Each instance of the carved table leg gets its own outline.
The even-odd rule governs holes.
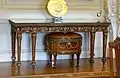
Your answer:
[[[104,66],[106,59],[106,51],[107,39],[107,32],[103,32],[103,56],[102,60],[103,62],[103,66]]]
[[[54,62],[53,67],[56,67],[56,65],[57,53],[55,53],[53,54],[54,58]]]
[[[79,63],[80,53],[78,53],[76,54],[77,58],[77,67],[79,67]]]
[[[49,64],[52,65],[52,54],[51,53],[47,53],[49,54],[49,61],[50,59]]]
[[[36,33],[33,33],[31,34],[32,38],[32,60],[31,64],[34,65],[35,65],[35,57],[36,45]]]
[[[90,32],[90,63],[93,63],[94,62],[93,57],[94,59],[94,48],[95,36],[95,32]]]
[[[17,54],[18,52],[17,56],[18,60],[17,62],[17,66],[20,66],[21,64],[21,43],[22,37],[22,33],[17,33]]]
[[[11,30],[11,42],[12,46],[11,44],[12,48],[12,58],[11,56],[12,60],[12,63],[14,63],[16,58],[15,53],[15,48],[16,44],[15,46],[16,42],[16,32],[13,30]]]

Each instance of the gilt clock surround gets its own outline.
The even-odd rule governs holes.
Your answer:
[[[65,1],[66,0],[49,0],[47,5],[47,9],[50,14],[55,17],[61,17],[67,14],[67,5]]]

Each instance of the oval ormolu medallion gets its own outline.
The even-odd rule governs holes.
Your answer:
[[[51,15],[55,17],[59,17],[64,16],[67,12],[67,6],[65,1],[63,0],[49,0],[48,3],[47,7],[48,11]]]

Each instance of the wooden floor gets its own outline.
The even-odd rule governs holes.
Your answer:
[[[57,63],[56,68],[53,68],[48,65],[48,61],[36,61],[36,66],[33,68],[30,63],[32,63],[28,61],[26,62],[22,62],[22,64],[20,68],[18,69],[15,64],[13,64],[10,62],[1,62],[0,65],[0,78],[9,77],[20,76],[33,75],[37,75],[52,74],[57,74],[66,73],[70,73],[85,72],[91,72],[106,71],[110,71],[109,66],[109,59],[107,59],[107,61],[104,68],[103,68],[102,64],[101,59],[94,59],[95,62],[94,62],[92,66],[89,62],[89,59],[80,59],[80,67],[76,67],[76,62],[74,62],[74,65],[72,66],[70,65],[69,60],[57,60]],[[77,60],[73,60],[75,61]]]

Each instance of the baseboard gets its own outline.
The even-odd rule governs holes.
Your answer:
[[[0,52],[0,58],[1,56],[0,62],[11,61],[11,58],[12,54],[11,50],[3,50],[1,51]],[[23,51],[22,49],[21,56],[21,61],[25,61],[33,59],[32,58],[32,50],[30,49],[24,49]],[[46,53],[44,49],[36,49],[36,60],[48,60],[47,51]],[[98,48],[95,48],[95,54],[94,58],[102,58],[102,50],[101,52],[100,47],[96,47]],[[81,58],[90,58],[90,54],[89,50],[84,51],[86,50],[82,50],[80,57]],[[70,58],[69,55],[59,55],[58,54],[57,59],[69,59]],[[16,56],[17,58],[17,53]],[[76,55],[75,58],[76,60]]]

